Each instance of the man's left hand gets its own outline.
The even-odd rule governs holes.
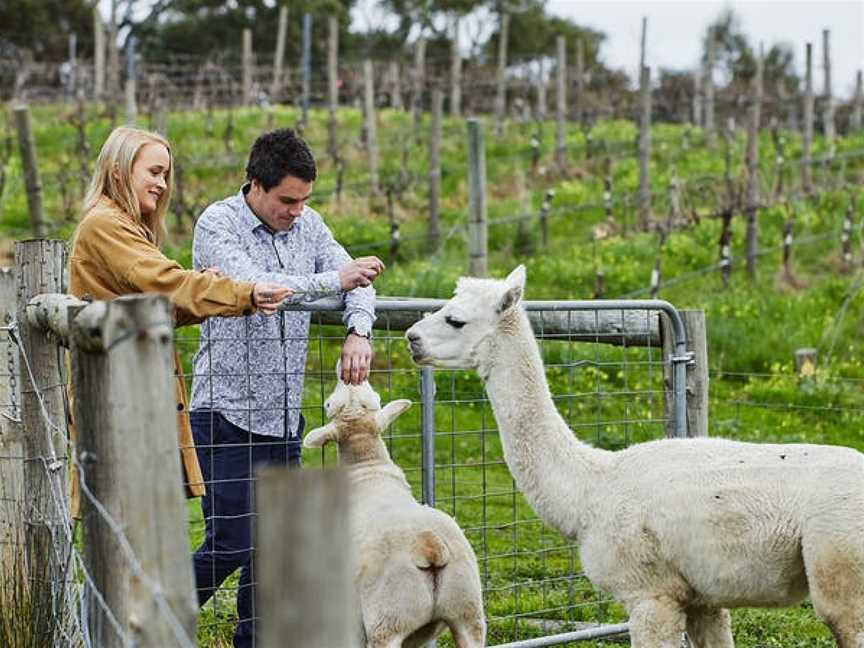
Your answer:
[[[370,339],[350,332],[343,345],[341,357],[341,379],[344,383],[357,385],[368,378],[372,355],[372,348]]]

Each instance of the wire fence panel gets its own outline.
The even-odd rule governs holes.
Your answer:
[[[517,489],[505,463],[493,413],[478,375],[467,371],[418,369],[412,362],[403,338],[404,328],[441,304],[424,299],[415,306],[389,304],[382,309],[379,301],[370,381],[384,403],[406,397],[415,404],[391,426],[384,438],[392,459],[403,469],[416,498],[454,516],[477,553],[492,645],[626,620],[625,611],[592,588],[581,572],[576,544],[540,522]],[[596,310],[598,302],[559,302],[527,303],[546,368],[546,375],[556,406],[577,437],[599,448],[614,449],[665,436],[668,421],[663,399],[675,397],[663,385],[672,368],[660,345],[658,302],[630,302],[630,309]],[[325,424],[323,404],[336,385],[335,367],[344,339],[344,328],[328,324],[338,313],[313,312],[305,368],[305,382],[299,407],[307,431]],[[204,609],[199,624],[199,636],[230,636],[234,622],[234,597],[248,584],[254,584],[254,574],[239,579],[235,573]],[[189,507],[192,544],[197,547],[206,534],[205,527],[219,528],[222,514],[209,508],[209,525],[205,523],[197,504]],[[306,467],[336,463],[336,450],[330,446],[321,451],[304,451]],[[199,337],[185,333],[177,338],[177,346],[186,359],[198,348]],[[253,462],[261,439],[254,428],[246,441],[235,441]],[[221,340],[238,353],[274,340]],[[209,434],[218,448],[221,422],[210,424]],[[195,375],[188,360],[183,364],[192,383],[212,376]],[[290,422],[292,416],[274,410],[271,415]],[[222,369],[199,359],[194,366]],[[285,349],[299,341],[282,338]],[[199,446],[199,457],[214,460]],[[253,402],[238,398],[239,409]],[[248,366],[258,378],[261,366]],[[252,385],[253,376],[240,376],[247,384]],[[224,485],[210,482],[210,490]]]

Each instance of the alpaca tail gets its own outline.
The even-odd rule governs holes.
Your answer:
[[[419,570],[430,571],[434,573],[446,566],[450,560],[450,550],[440,537],[432,531],[427,530],[417,534],[412,551],[412,557],[415,565]]]

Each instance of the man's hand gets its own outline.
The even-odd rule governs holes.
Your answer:
[[[253,291],[253,302],[258,311],[266,315],[271,315],[275,313],[283,300],[294,294],[294,290],[277,284],[267,283],[255,283]]]
[[[359,287],[365,287],[371,285],[380,274],[384,271],[385,267],[382,261],[373,255],[368,257],[360,257],[344,265],[339,271],[340,284],[343,291],[349,291]]]
[[[359,384],[368,378],[372,355],[371,341],[365,337],[349,333],[343,345],[341,357],[341,381],[347,384]]]

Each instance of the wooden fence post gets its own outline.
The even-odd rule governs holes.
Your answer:
[[[185,529],[186,511],[176,433],[175,380],[173,373],[173,328],[170,302],[159,295],[133,295],[110,301],[69,307],[73,373],[76,396],[75,418],[79,433],[77,452],[81,478],[85,562],[95,585],[125,636],[118,636],[101,606],[92,607],[90,621],[91,641],[104,648],[126,647],[130,636],[136,646],[191,646],[195,636],[197,603]]]
[[[813,193],[812,176],[812,152],[814,109],[814,101],[812,77],[812,44],[807,42],[805,60],[805,86],[804,91],[802,147],[801,162],[801,174],[803,191],[807,194]]]
[[[14,574],[15,557],[20,554],[25,535],[24,463],[23,432],[20,422],[19,399],[19,353],[9,334],[5,332],[0,339],[0,405],[4,414],[0,419],[0,588],[7,577]],[[14,319],[16,311],[16,284],[14,271],[10,268],[1,268],[0,273],[0,322],[4,327]]]
[[[43,238],[45,234],[45,226],[42,199],[42,186],[38,166],[35,145],[32,133],[29,107],[25,104],[20,104],[13,107],[20,154],[24,172],[28,206],[34,238]]]
[[[467,119],[468,139],[468,147],[469,215],[468,233],[469,237],[469,275],[477,277],[485,277],[487,272],[487,247],[488,233],[486,195],[486,172],[485,151],[481,124],[476,118]]]
[[[108,26],[107,41],[108,59],[107,82],[107,86],[106,90],[113,114],[118,102],[118,96],[120,88],[119,84],[120,80],[119,55],[117,40],[118,35],[117,28],[117,16],[118,0],[111,0],[110,21]]]
[[[23,427],[24,469],[24,485],[27,508],[26,538],[29,571],[33,577],[47,579],[58,584],[66,581],[71,540],[70,520],[66,494],[68,450],[65,401],[65,385],[61,354],[55,340],[47,333],[28,323],[27,306],[30,299],[38,294],[63,292],[63,276],[65,265],[64,243],[56,240],[31,240],[15,243],[15,261],[17,292],[16,314],[17,328],[16,334],[21,348],[20,374],[17,378],[21,394],[21,422]],[[53,594],[54,610],[68,610],[65,588],[57,587]]]
[[[127,52],[126,56],[127,70],[127,77],[125,83],[126,122],[130,125],[134,125],[137,118],[137,104],[136,100],[137,86],[136,45],[136,36],[130,36],[127,42]]]
[[[856,82],[852,113],[850,119],[850,129],[853,133],[862,129],[862,112],[864,112],[864,73],[859,69],[856,74]]]
[[[98,3],[94,3],[93,10],[94,50],[94,73],[93,100],[98,102],[103,100],[105,91],[105,32],[103,23],[99,9]]]
[[[459,48],[459,38],[460,18],[458,14],[454,13],[451,20],[451,57],[450,80],[450,96],[449,113],[451,117],[457,117],[461,116],[461,109],[462,57]]]
[[[541,58],[538,64],[538,72],[536,86],[536,100],[535,118],[539,125],[545,120],[548,112],[547,99],[547,84],[545,76],[544,59]]]
[[[337,15],[329,15],[328,20],[328,105],[329,109],[328,130],[328,153],[335,162],[339,151],[337,135],[337,115],[339,99],[338,72],[338,51],[339,23]]]
[[[835,124],[835,113],[831,77],[830,38],[830,30],[823,28],[823,59],[824,81],[824,100],[823,121],[825,138],[828,145],[828,155],[833,158],[834,148],[834,143],[836,131]]]
[[[557,50],[557,66],[556,109],[555,160],[560,172],[564,172],[566,168],[566,135],[565,131],[566,107],[566,42],[564,36],[558,36],[556,40]]]
[[[248,106],[252,102],[253,67],[252,56],[253,58],[252,45],[252,30],[245,27],[242,31],[242,102],[244,106]]]
[[[440,228],[439,205],[441,182],[441,170],[440,157],[442,134],[443,91],[437,85],[432,88],[431,105],[431,121],[429,147],[429,220],[427,233],[429,249],[436,252],[440,244]]]
[[[287,15],[288,11],[287,6],[281,5],[279,9],[277,29],[277,37],[275,49],[273,71],[273,76],[270,89],[270,100],[275,103],[281,96],[283,84],[283,67],[287,26]]]
[[[754,280],[756,273],[756,260],[758,252],[758,226],[757,217],[760,199],[759,190],[759,164],[758,136],[759,132],[763,86],[763,74],[764,56],[761,44],[757,61],[756,73],[752,82],[751,89],[750,104],[748,112],[748,123],[746,153],[747,185],[745,210],[747,219],[746,242],[746,265],[748,276]]]
[[[256,496],[257,510],[257,554],[255,558],[257,589],[257,607],[260,611],[260,648],[359,648],[357,631],[358,615],[351,576],[353,547],[351,541],[349,519],[348,477],[339,469],[312,471],[270,467],[259,471]]]
[[[712,141],[715,131],[715,113],[713,73],[714,74],[716,45],[714,27],[709,27],[707,38],[707,46],[705,70],[703,76],[704,89],[703,93],[704,97],[704,128],[708,142]]]
[[[687,339],[687,351],[693,354],[692,362],[687,366],[686,377],[687,408],[687,436],[691,438],[708,436],[709,373],[708,368],[706,324],[704,310],[681,310],[679,312],[684,322]],[[664,387],[667,437],[676,437],[672,418],[673,406],[670,396],[672,392],[672,367],[669,360],[674,354],[674,340],[671,329],[666,317],[660,315],[664,368]]]
[[[377,121],[374,99],[374,76],[372,60],[366,59],[363,64],[364,76],[364,104],[367,148],[369,169],[370,191],[374,194],[379,193],[378,160]]]
[[[641,104],[638,147],[639,163],[639,216],[640,228],[644,231],[648,231],[652,219],[651,210],[651,194],[649,168],[651,149],[651,80],[650,67],[644,66],[641,71],[640,78],[640,106]]]
[[[312,15],[304,12],[303,16],[301,69],[302,75],[301,101],[302,113],[301,121],[304,126],[308,123],[308,113],[310,105],[311,83],[311,48],[312,26]]]
[[[427,42],[425,36],[420,36],[415,45],[415,55],[413,81],[413,87],[411,100],[412,120],[415,135],[419,133],[419,126],[423,97],[423,93],[426,81],[425,74],[425,68],[426,50]]]
[[[503,133],[503,123],[506,110],[506,77],[507,57],[510,17],[508,13],[502,11],[499,16],[500,20],[499,25],[498,61],[496,82],[495,115],[495,127],[496,135],[499,136]]]
[[[393,60],[389,64],[388,82],[390,89],[390,106],[395,110],[404,110],[400,77],[399,61]]]

